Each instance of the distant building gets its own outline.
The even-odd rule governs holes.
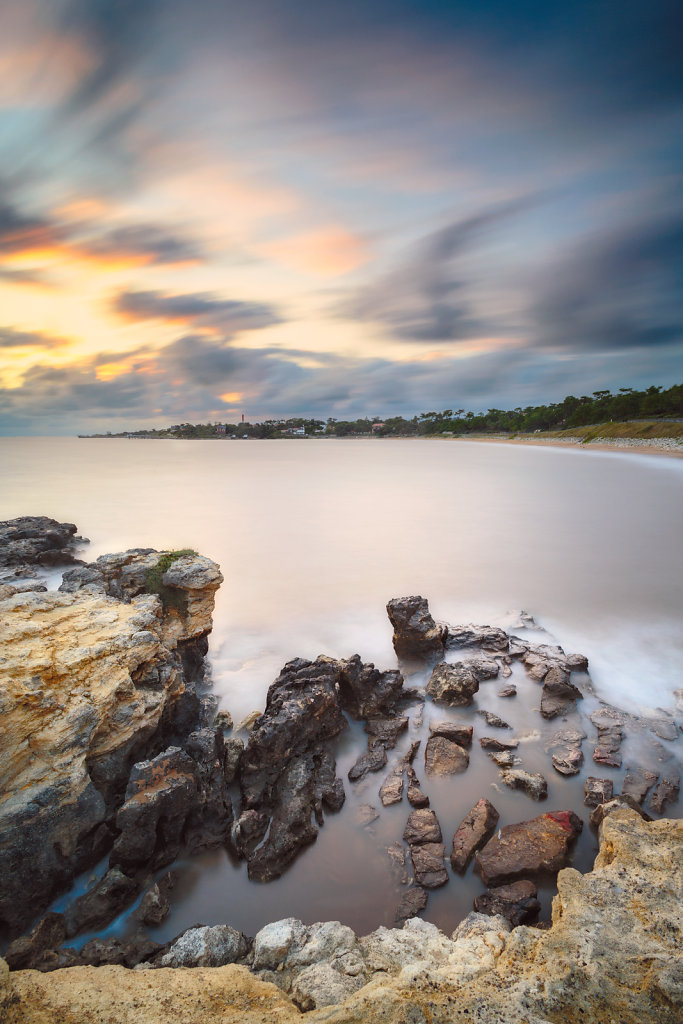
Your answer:
[[[372,426],[372,431],[373,433],[377,432],[383,428],[387,425],[383,422],[379,422],[377,423],[373,423]]]
[[[214,432],[218,435],[225,435],[227,431],[227,428],[225,424],[217,424]]]

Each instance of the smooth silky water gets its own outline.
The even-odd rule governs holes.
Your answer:
[[[553,770],[543,746],[564,721],[545,722],[539,714],[540,688],[515,664],[516,698],[498,698],[503,677],[482,683],[473,708],[447,710],[427,703],[419,727],[420,704],[409,707],[410,725],[382,772],[351,785],[345,775],[366,743],[361,724],[354,723],[336,742],[337,766],[348,796],[342,812],[327,817],[318,838],[276,883],[250,883],[244,865],[221,850],[180,862],[169,918],[148,934],[162,942],[194,923],[228,923],[252,935],[266,922],[293,915],[307,921],[338,919],[362,933],[391,923],[404,886],[385,849],[401,838],[409,804],[382,808],[377,793],[382,780],[413,739],[423,739],[414,767],[441,823],[447,854],[455,827],[476,800],[486,795],[500,812],[500,825],[530,818],[546,810],[574,808],[586,823],[571,860],[580,871],[590,868],[598,844],[583,803],[583,783],[588,774],[613,778],[617,792],[625,770],[604,769],[591,760],[595,731],[586,718],[600,698],[636,714],[670,707],[683,677],[683,513],[683,460],[635,454],[449,441],[386,440],[168,441],[21,438],[0,440],[4,485],[0,500],[0,518],[42,514],[74,523],[91,541],[84,558],[133,547],[194,548],[219,562],[226,580],[217,595],[211,644],[212,690],[236,721],[264,704],[267,689],[287,659],[325,654],[343,658],[355,653],[385,669],[396,665],[385,606],[389,598],[418,592],[428,598],[434,617],[454,624],[471,621],[511,627],[523,607],[566,649],[588,655],[594,690],[580,703],[586,760],[580,774],[567,780]],[[468,772],[442,779],[426,776],[423,759],[429,721],[446,718],[469,722],[476,728]],[[498,770],[476,741],[480,735],[519,736],[522,767],[548,778],[549,798],[540,804],[499,784]],[[485,889],[471,866],[463,878],[450,872],[450,884],[431,893],[423,916],[448,931],[472,908],[473,895]],[[622,745],[624,766],[665,767],[642,734],[631,734]],[[513,726],[510,732],[489,728],[475,710],[492,710]],[[381,815],[369,828],[357,824],[358,806],[375,805]],[[128,913],[98,934],[122,934],[132,928]],[[547,920],[554,887],[544,882],[538,891]],[[677,744],[661,741],[661,747],[677,757]],[[427,676],[414,676],[406,685],[423,685]],[[79,892],[92,880],[92,872],[78,881]]]

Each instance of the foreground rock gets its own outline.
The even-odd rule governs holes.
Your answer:
[[[0,574],[2,583],[18,581],[33,574],[31,568],[37,566],[44,567],[64,565],[78,561],[74,553],[78,539],[76,525],[57,521],[43,516],[25,516],[12,520],[0,522]]]
[[[451,865],[455,871],[464,872],[475,852],[489,840],[496,828],[499,818],[499,814],[493,805],[487,800],[482,797],[474,806],[460,823],[453,837],[452,850],[450,857]]]
[[[449,626],[447,644],[450,649],[457,649],[473,647],[478,647],[493,651],[507,651],[509,646],[509,636],[505,631],[497,627],[469,625]]]
[[[434,661],[442,657],[445,647],[447,627],[436,623],[430,613],[427,600],[418,596],[391,599],[387,605],[387,612],[394,630],[393,643],[398,659],[406,661]]]
[[[582,698],[582,694],[578,687],[569,681],[569,673],[558,667],[554,666],[549,669],[544,678],[540,708],[542,716],[547,719],[552,719],[561,715],[565,715],[574,710],[576,705],[576,700]]]
[[[623,737],[624,718],[612,709],[606,707],[594,712],[590,717],[598,732],[598,741],[594,749],[593,758],[596,763],[611,767],[620,767],[622,763],[620,748]]]
[[[584,785],[584,802],[587,806],[594,807],[608,802],[612,799],[613,793],[613,784],[612,780],[589,776]]]
[[[261,978],[240,965],[178,970],[132,971],[119,967],[86,968],[43,975],[23,970],[0,975],[0,1002],[5,1024],[83,1024],[84,1020],[133,1021],[137,1024],[160,1024],[168,1020],[169,1006],[184,1024],[222,1024],[229,1019],[245,1024],[293,1024],[301,1021],[301,1011],[288,994],[311,966],[323,966],[340,976],[343,1002],[309,1010],[309,1024],[393,1024],[409,1021],[449,1024],[460,1016],[484,1024],[519,1024],[546,1021],[598,1024],[614,1019],[679,1024],[682,989],[678,967],[680,940],[678,912],[683,896],[681,860],[683,829],[680,822],[660,821],[647,824],[633,812],[621,810],[604,819],[600,850],[593,871],[583,876],[571,868],[560,872],[551,928],[545,931],[521,926],[511,932],[505,919],[471,914],[449,939],[428,923],[411,919],[402,930],[381,929],[361,939],[335,922],[310,926],[283,921],[267,927],[280,937],[253,947],[263,952],[253,963]],[[331,989],[307,983],[296,988],[313,1005]],[[268,973],[281,965],[276,988]]]
[[[458,744],[442,736],[436,735],[429,738],[425,751],[425,770],[428,775],[449,775],[464,772],[469,764],[469,753]]]
[[[515,880],[526,875],[557,872],[566,862],[570,844],[581,832],[584,823],[571,811],[557,811],[547,813],[531,820],[503,827],[476,855],[477,867],[486,885],[496,885]]]
[[[115,814],[123,801],[130,770],[141,757],[155,756],[175,739],[184,739],[195,726],[200,707],[191,676],[202,663],[216,590],[223,579],[216,564],[199,556],[186,556],[175,589],[186,611],[164,605],[157,595],[142,593],[124,599],[108,596],[100,586],[85,586],[72,592],[15,594],[0,602],[0,782],[0,927],[15,935],[83,870],[100,859],[112,845]],[[135,552],[115,557],[131,571],[138,571]],[[150,559],[156,566],[162,554],[154,551]]]

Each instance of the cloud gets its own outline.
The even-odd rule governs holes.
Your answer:
[[[476,285],[469,262],[474,254],[489,238],[489,232],[502,226],[511,218],[526,211],[539,200],[525,197],[489,207],[437,230],[409,248],[392,271],[358,291],[356,295],[339,306],[337,312],[347,317],[380,324],[395,338],[404,341],[439,343],[457,341],[509,331],[510,327],[489,314],[478,311],[475,297]]]
[[[70,344],[69,339],[48,335],[41,332],[30,332],[18,330],[11,327],[0,327],[0,350],[19,348],[28,348],[49,350]]]
[[[272,304],[221,299],[210,293],[199,293],[175,295],[164,294],[158,291],[125,291],[116,296],[112,304],[113,311],[130,321],[160,320],[214,330],[229,334],[247,330],[255,330],[282,323],[282,316]]]
[[[176,234],[171,233],[153,224],[139,223],[106,231],[100,235],[87,237],[74,244],[88,257],[93,259],[114,260],[140,260],[144,263],[162,265],[173,265],[197,262],[205,257],[198,243]]]
[[[529,309],[536,344],[542,348],[579,352],[588,351],[626,351],[637,347],[652,348],[683,343],[683,215],[675,211],[664,218],[614,230],[609,233],[588,238],[536,278],[533,286],[540,296]]]
[[[338,225],[332,225],[262,244],[258,248],[259,252],[291,268],[324,277],[344,275],[366,263],[370,257],[369,247],[363,238]]]

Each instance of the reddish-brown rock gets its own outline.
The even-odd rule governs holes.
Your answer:
[[[441,887],[448,882],[448,875],[444,865],[444,857],[445,849],[443,843],[423,843],[423,844],[411,846],[410,852],[414,870],[416,883],[421,886],[428,889]]]
[[[573,811],[563,810],[546,813],[533,819],[504,827],[476,855],[477,867],[486,885],[496,885],[541,872],[556,872],[565,865],[570,844],[582,830],[583,822]]]

